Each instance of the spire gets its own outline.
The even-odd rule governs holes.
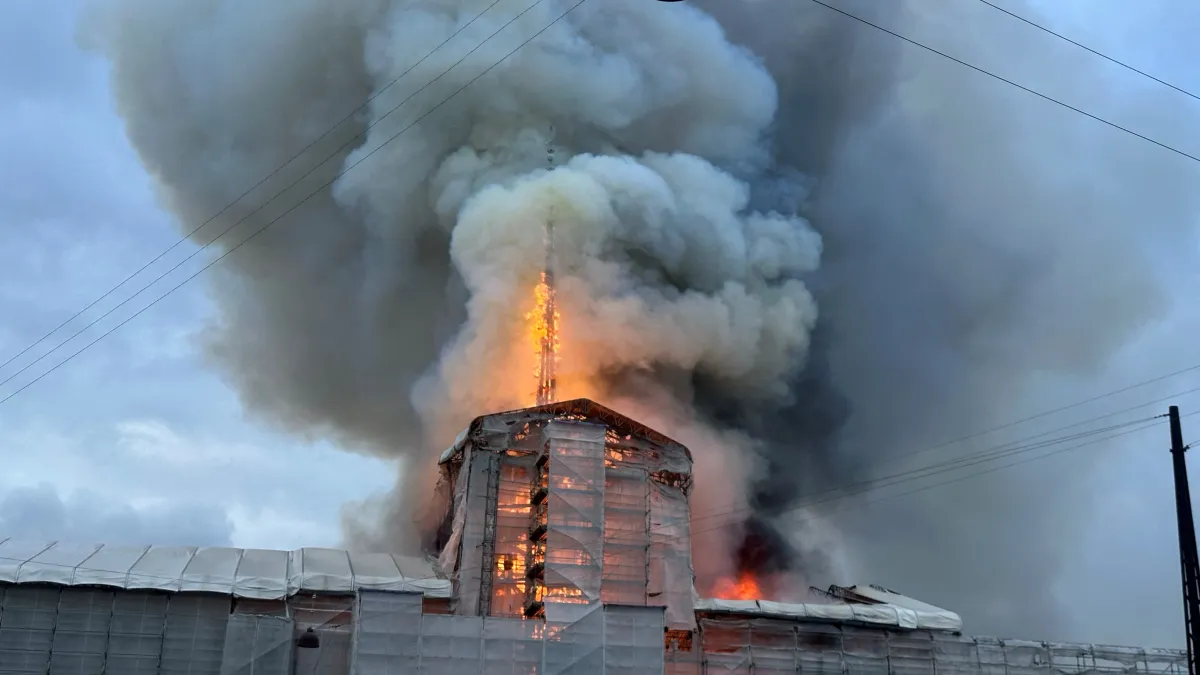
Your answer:
[[[542,314],[541,323],[544,328],[541,337],[538,372],[539,378],[535,404],[542,406],[556,401],[556,370],[558,339],[557,330],[558,313],[556,307],[556,293],[553,270],[553,213],[547,216],[544,233],[545,249],[544,265],[538,291]],[[546,148],[548,169],[553,171],[555,158],[552,142],[554,130],[551,126],[551,136],[547,139]]]

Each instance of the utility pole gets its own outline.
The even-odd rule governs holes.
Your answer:
[[[1185,627],[1186,633],[1189,675],[1197,675],[1196,655],[1200,645],[1200,636],[1197,631],[1200,627],[1200,561],[1197,554],[1197,544],[1185,457],[1186,447],[1183,441],[1178,406],[1170,406],[1168,413],[1172,446],[1171,450],[1173,462],[1183,590]]]

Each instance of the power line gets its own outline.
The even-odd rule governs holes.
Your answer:
[[[906,496],[949,485],[1020,465],[1049,458],[1053,456],[1156,427],[1156,424],[1141,420],[1142,426],[1105,437],[1042,454],[935,483],[897,494],[888,495],[843,509],[836,509],[833,514],[862,508],[881,502]],[[825,503],[835,502],[863,494],[865,491],[808,503],[802,503],[787,509],[785,513],[794,512]],[[713,526],[692,531],[692,535],[700,533],[714,531],[733,524],[737,520],[730,520]],[[815,520],[816,514],[799,519],[803,522]],[[737,516],[737,512],[731,512],[727,515]],[[1199,410],[1185,416],[1185,417],[1197,414]]]
[[[1065,36],[1029,19],[997,5],[989,0],[978,0],[984,4],[1017,20],[1036,28],[1130,71],[1147,78],[1192,98],[1200,101],[1200,96],[1168,82],[1128,64]]]
[[[1048,440],[1039,441],[1031,444],[1027,442],[1045,434],[1042,434],[945,460],[888,475],[874,477],[810,493],[804,498],[809,499],[823,495],[854,490],[853,494],[896,484],[888,481],[906,482],[957,468],[972,466],[981,462],[1025,453],[1035,450],[1123,428],[1132,424],[1139,424],[1156,418],[1147,418],[1131,422],[1082,432]],[[703,520],[712,516],[706,515],[697,519]],[[742,507],[742,510],[753,510],[752,507]]]
[[[583,4],[587,0],[580,0],[540,30],[476,76],[411,123],[338,173],[284,212],[269,221],[246,238],[217,257],[142,308],[67,357],[0,400],[0,406],[31,386],[72,360],[81,353],[134,319],[238,249],[243,245],[298,208],[386,146],[494,69]],[[144,287],[132,296],[105,313],[49,352],[43,355],[0,383],[6,383],[109,315],[181,265],[209,245],[206,245]],[[391,110],[396,110],[415,95],[442,77],[485,44],[486,40],[429,83]],[[493,37],[544,0],[539,0],[528,7],[489,37]],[[275,197],[291,188],[325,163],[321,162],[279,193]],[[260,207],[222,232],[214,241],[230,231],[264,207]],[[383,120],[386,115],[378,120],[373,124]]]
[[[1023,423],[1075,408],[1171,378],[1200,368],[1200,365],[1195,365],[1115,390],[1074,403],[1023,418],[933,446],[901,454],[885,460],[887,462],[910,458],[918,455],[937,450],[998,431],[1013,427]],[[1195,387],[1166,396],[1050,430],[1031,437],[1035,438],[1093,422],[1123,413],[1161,403],[1200,391],[1200,387]]]
[[[431,51],[420,59],[385,86],[374,93],[361,104],[324,132],[315,138],[290,158],[232,201],[211,217],[189,232],[123,280],[38,339],[0,364],[0,371],[46,340],[74,320],[121,288],[130,281],[210,224],[309,150],[331,133],[364,109],[377,98],[424,62],[435,53],[473,24],[503,0],[494,0],[494,2],[462,26]],[[200,248],[202,250],[222,236],[225,232]],[[184,262],[192,257],[190,255]]]
[[[510,57],[517,51],[582,4],[583,0],[573,6],[528,40],[500,60],[422,116],[349,167],[337,174],[330,182],[323,185],[315,192],[309,195],[279,216],[273,219],[264,226],[186,279],[114,327],[21,387],[11,394],[0,400],[0,405],[9,400],[63,365],[149,308],[203,272],[274,223],[310,199],[338,178],[386,145],[420,121],[489,71]],[[1091,118],[1186,157],[1199,161],[1200,159],[1183,151],[1171,147],[1074,107],[1031,89],[918,42],[820,0],[812,1],[845,16],[946,58],[967,67]],[[270,203],[281,194],[289,190],[347,146],[343,145],[337,151],[275,195],[271,199],[226,230],[175,266],[160,275],[133,295],[117,305],[52,349],[4,380],[0,381],[0,385],[5,384],[21,374],[87,330],[136,297],[187,261],[219,239]],[[1035,419],[1111,396],[1192,370],[1200,368],[1200,363],[1185,369],[1115,391],[1032,416],[990,429],[956,439],[935,447],[920,451],[923,452],[943,447]],[[192,232],[198,231],[283,168],[292,162],[310,147],[365,106],[382,92],[382,90],[320,137],[270,175],[265,178],[212,218]],[[354,138],[350,142],[362,135],[373,126],[381,121],[431,84],[439,79],[480,48],[481,46],[501,31],[497,31],[443,73],[423,86]],[[4,363],[0,367],[8,364],[40,343],[62,327],[110,294],[138,274],[141,270],[133,275],[69,319],[57,328]],[[434,53],[496,4],[495,2],[465,25],[449,38],[391,83],[389,87]],[[538,1],[501,27],[502,30],[542,1]],[[171,250],[169,249],[142,268],[143,270]],[[184,237],[176,246],[188,238]]]
[[[1161,142],[1079,108],[1011,80],[896,32],[842,9],[829,4],[823,0],[810,0],[810,1],[925,50],[1029,93],[1067,109],[1121,131],[1181,156],[1200,163],[1200,157]]]
[[[1022,442],[1046,435],[1039,434],[1021,441],[1004,444],[960,457],[942,461],[887,476],[881,476],[827,489],[808,495],[806,500],[792,508],[800,508],[842,499],[956,470],[1027,453],[1053,446],[1114,431],[1132,426],[1145,424],[1164,416],[1159,415],[1029,444]],[[748,506],[692,518],[693,522],[717,517],[752,513],[754,508]],[[841,493],[822,499],[813,501],[813,498],[833,493]]]
[[[1182,369],[1075,403],[1024,418],[937,445],[923,448],[915,451],[907,452],[882,459],[881,464],[889,464],[948,447],[957,443],[1011,427],[1021,423],[1073,408],[1182,374],[1200,368],[1199,365]],[[1173,393],[1173,394],[1062,426],[1012,441],[975,453],[970,453],[963,457],[968,458],[1008,447],[1017,445],[1063,431],[1092,423],[1131,411],[1155,405],[1200,391],[1200,386]],[[810,497],[862,485],[871,485],[895,476],[886,476],[862,480],[852,484],[828,489],[809,495]],[[924,469],[916,469],[897,475],[901,475]],[[1166,415],[1159,415],[1148,419],[1157,419]],[[855,468],[863,468],[861,461]],[[705,515],[701,519],[709,517]]]
[[[1022,464],[1047,458],[1051,456],[1147,429],[1157,425],[1146,424],[1163,416],[1159,415],[1119,425],[1112,429],[1138,425],[1143,425],[1128,431],[1011,463],[925,486],[907,492],[887,496],[845,509],[840,509],[836,512],[848,511],[876,503],[959,482],[982,475]],[[39,561],[0,555],[0,560],[16,562],[33,562],[33,564],[118,574],[124,574],[130,571],[108,570],[77,565]],[[838,501],[858,493],[796,506],[788,510],[797,510],[820,504]],[[139,572],[135,576],[146,578],[177,581],[179,577],[169,577]],[[717,526],[690,531],[692,535],[718,529],[732,523],[723,523]],[[1198,410],[1183,416],[1188,417],[1200,413]],[[1102,429],[1087,433],[1101,433],[1109,430]],[[813,516],[802,519],[811,520]],[[732,512],[723,515],[733,515]],[[698,520],[693,517],[692,522]]]
[[[1114,426],[1108,429],[1096,430],[1081,435],[1094,434],[1131,426],[1138,427],[1120,433],[1010,463],[921,487],[902,493],[889,495],[845,509],[838,509],[835,513],[846,511],[956,483],[990,473],[1023,464],[1048,458],[1052,456],[1148,429],[1158,425],[1149,423],[1163,416],[1158,415]],[[16,562],[34,562],[34,564],[121,574],[127,572],[49,562],[33,561],[0,555],[0,559]],[[797,505],[787,511],[793,511],[846,498],[857,493],[811,503]],[[713,531],[732,523],[732,521],[712,527],[689,531],[691,535]],[[175,581],[179,577],[166,577],[138,572],[137,576]],[[1198,414],[1200,410],[1196,410],[1181,417],[1188,417]],[[813,520],[816,516],[809,516],[801,519],[805,521]],[[732,511],[724,515],[733,515]]]
[[[38,357],[0,382],[1,387],[31,368],[138,296],[160,280],[180,267],[266,207],[359,139],[364,138],[369,131],[409,101],[463,62],[489,41],[544,0],[537,0],[498,29],[439,75],[426,83],[357,134],[349,139],[327,156],[265,202],[235,222],[207,243],[200,247],[127,298],[99,316],[53,348]],[[368,157],[395,139],[395,135],[366,156]],[[361,162],[356,162],[352,166],[336,175],[330,183]],[[315,192],[304,199],[301,203],[316,194]],[[202,268],[201,272],[209,268],[211,264]]]

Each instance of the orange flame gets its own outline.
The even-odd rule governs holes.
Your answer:
[[[540,276],[538,284],[534,288],[534,307],[524,316],[529,325],[528,334],[536,356],[534,373],[537,385],[534,397],[536,405],[543,405],[554,401],[556,392],[556,367],[559,349],[558,324],[560,316],[555,303],[555,291],[547,274],[544,270]]]
[[[761,599],[763,594],[758,580],[750,572],[742,572],[735,578],[722,578],[717,582],[712,591],[713,597],[717,599],[734,600],[754,600]]]

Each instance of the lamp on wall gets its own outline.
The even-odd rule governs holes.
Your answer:
[[[318,649],[320,646],[320,641],[319,637],[315,632],[311,625],[297,640],[296,644],[297,648],[304,649]]]

